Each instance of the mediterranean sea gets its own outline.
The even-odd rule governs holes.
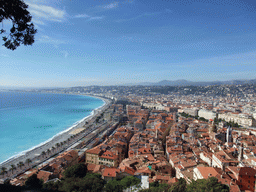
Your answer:
[[[59,94],[31,93],[33,92],[0,92],[0,163],[22,152],[30,149],[42,143],[51,138],[55,135],[69,128],[85,117],[90,115],[93,110],[103,105],[104,101],[100,99],[92,97],[79,95]]]

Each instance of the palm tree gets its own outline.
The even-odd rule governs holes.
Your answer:
[[[10,170],[12,173],[13,175],[13,170],[17,170],[16,169],[15,165],[12,164]]]
[[[46,154],[45,150],[44,152],[43,150],[41,154],[43,158],[44,158]]]
[[[33,162],[29,159],[26,159],[26,163],[27,163],[29,167],[29,163]]]
[[[62,148],[64,144],[64,143],[62,141],[60,144]]]
[[[54,154],[55,147],[53,145],[52,150]]]
[[[4,176],[5,173],[7,173],[6,169],[7,171],[6,167],[1,167],[1,174]]]
[[[56,145],[57,149],[61,146],[60,145],[59,143],[54,144]]]
[[[49,148],[47,151],[48,155],[52,152],[51,151]]]
[[[22,166],[23,168],[24,164],[24,163],[20,161],[17,165],[18,168],[19,166],[20,170]]]

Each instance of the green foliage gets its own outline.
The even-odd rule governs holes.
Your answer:
[[[183,112],[179,114],[182,116],[188,118],[190,116],[186,113]]]
[[[131,186],[137,185],[142,181],[140,179],[132,176],[127,176],[129,177],[124,177],[121,181],[121,183],[124,189],[129,188]]]
[[[123,190],[128,188],[132,186],[134,186],[140,184],[140,179],[137,178],[132,176],[127,176],[129,177],[125,177],[121,180],[112,180],[108,182],[105,186],[105,188],[106,192],[113,192],[111,191],[116,192],[123,191]]]
[[[199,117],[199,120],[207,122],[209,121],[203,117]]]
[[[60,186],[61,186],[61,182],[59,181],[55,181],[57,182],[49,181],[51,182],[44,183],[42,188],[48,190],[52,190],[56,191],[59,190]]]
[[[169,192],[184,192],[188,191],[186,189],[187,185],[185,179],[181,178],[177,181],[179,182],[174,183],[170,189],[169,188]]]
[[[150,185],[149,189],[145,189],[139,191],[141,192],[168,192],[168,190],[170,187],[170,185],[166,184],[160,184],[157,182],[152,182],[154,183],[150,183]]]
[[[37,31],[34,27],[33,23],[31,23],[32,17],[28,11],[27,10],[28,6],[21,0],[0,0],[0,23],[4,20],[11,20],[12,22],[12,26],[10,30],[10,32],[8,36],[3,36],[2,38],[4,42],[4,46],[9,49],[14,50],[21,44],[28,45],[32,45],[34,42],[34,36]],[[4,34],[6,30],[2,29],[1,28],[0,33],[0,34]]]
[[[192,192],[196,191],[205,192],[229,192],[229,187],[226,185],[220,183],[217,178],[213,177],[209,177],[206,181],[206,179],[199,179],[195,181],[193,179],[192,183],[187,186],[187,192]]]
[[[227,126],[234,127],[238,127],[236,128],[242,127],[237,124],[239,123],[234,123],[234,121],[231,122],[230,120],[228,123],[227,121]]]
[[[0,191],[3,192],[18,192],[25,191],[25,187],[17,186],[6,184],[0,184]]]
[[[59,184],[58,189],[62,191],[69,192],[95,192],[102,191],[102,190],[104,186],[105,182],[101,177],[101,175],[97,174],[87,174],[84,178],[74,177],[66,178]],[[51,189],[53,189],[52,187]]]
[[[154,182],[149,184],[149,189],[144,189],[139,191],[142,192],[168,192],[168,190],[170,187],[170,185],[163,183],[165,184],[160,184],[160,183],[156,181],[157,182]]]
[[[214,121],[216,123],[218,123],[222,121],[226,122],[227,126],[240,128],[241,127],[238,123],[234,123],[234,121],[231,121],[227,122],[223,119],[219,118],[221,119],[215,118]]]
[[[36,174],[34,174],[28,178],[25,183],[25,186],[29,187],[27,188],[36,189],[41,189],[43,185],[43,180],[38,179]]]
[[[87,170],[87,168],[85,164],[77,164],[75,165],[74,165],[70,167],[67,168],[64,173],[64,177],[66,178],[77,177],[81,178],[86,176]]]
[[[105,191],[108,192],[122,192],[124,188],[121,183],[120,181],[115,180],[111,180],[106,184],[105,189]]]
[[[188,114],[184,112],[180,113],[181,116],[188,118],[193,118],[198,119],[199,116],[193,116]]]
[[[153,182],[149,184],[149,186],[150,188],[155,187],[159,187],[159,182],[155,181],[157,182]]]
[[[94,192],[98,191],[102,191],[103,188],[106,182],[102,179],[100,174],[88,174],[83,178],[85,185],[86,183],[86,188],[90,190],[86,190],[89,191]]]

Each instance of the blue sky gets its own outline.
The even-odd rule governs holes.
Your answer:
[[[155,82],[163,80],[173,80],[184,79],[194,81],[233,80],[234,79],[251,79],[255,78],[256,67],[255,63],[256,59],[256,2],[252,0],[168,0],[122,0],[118,1],[98,0],[26,0],[35,25],[38,30],[35,43],[31,46],[21,46],[14,51],[7,50],[4,46],[0,47],[0,86],[45,87],[62,87],[94,85],[114,85],[141,82]],[[3,27],[8,30],[10,26],[10,21],[3,21]]]

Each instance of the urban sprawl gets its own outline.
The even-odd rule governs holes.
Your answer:
[[[81,163],[86,165],[88,173],[98,173],[106,182],[131,176],[141,179],[140,186],[130,186],[135,191],[141,189],[147,189],[155,183],[173,186],[183,178],[189,184],[199,179],[217,178],[220,183],[228,186],[229,190],[233,192],[246,191],[255,191],[256,179],[256,85],[252,84],[243,85],[178,86],[174,87],[168,86],[95,86],[49,89],[35,89],[26,91],[89,95],[103,98],[108,101],[104,108],[80,127],[71,132],[69,137],[65,140],[40,153],[34,160],[27,159],[16,164],[1,168],[0,182],[9,179],[11,185],[22,186],[31,175],[36,174],[38,179],[42,179],[44,183],[57,181],[64,177],[64,171],[69,167]]]

